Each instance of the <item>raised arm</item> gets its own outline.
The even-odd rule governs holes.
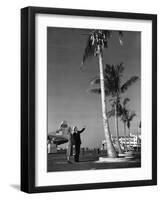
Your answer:
[[[79,134],[83,132],[85,129],[86,128],[83,128],[79,131],[78,132]]]

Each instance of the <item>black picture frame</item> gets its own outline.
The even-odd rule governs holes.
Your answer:
[[[58,8],[31,7],[21,8],[21,190],[28,193],[49,192],[53,192],[75,190],[99,189],[106,188],[129,187],[134,186],[138,186],[157,185],[157,15],[151,14],[126,13],[120,12],[113,12],[89,10],[62,9]],[[35,14],[54,14],[65,15],[80,16],[101,17],[129,19],[148,20],[152,20],[152,179],[148,180],[129,181],[119,182],[93,183],[89,184],[66,185],[56,186],[48,186],[36,187],[35,184],[35,117],[35,51]]]

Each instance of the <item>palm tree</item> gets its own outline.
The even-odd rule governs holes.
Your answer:
[[[128,130],[129,144],[129,151],[130,149],[130,130],[131,122],[136,115],[137,114],[133,111],[128,111],[127,114],[127,122],[126,122]]]
[[[99,68],[100,74],[99,79],[100,77],[100,83],[101,97],[102,109],[103,123],[105,136],[107,147],[107,156],[110,157],[117,157],[117,155],[112,142],[110,133],[109,132],[109,128],[108,119],[106,113],[106,102],[105,93],[104,76],[103,57],[103,50],[106,48],[108,48],[108,43],[111,36],[112,32],[107,30],[95,30],[90,33],[88,38],[87,43],[83,57],[83,64],[85,63],[86,59],[92,56],[98,56],[99,64]],[[122,39],[121,41],[122,33],[123,32],[119,31],[119,35],[120,45],[122,41]]]
[[[121,113],[120,103],[113,99],[111,99],[109,100],[113,103],[111,103],[111,107],[112,107],[110,111],[107,112],[107,117],[109,118],[113,116],[115,117],[115,124],[116,130],[117,144],[118,150],[120,154],[123,153],[119,140],[119,134],[118,121],[118,117],[122,116],[121,115],[120,111]]]
[[[127,147],[126,136],[127,138],[126,131],[126,127],[128,112],[129,112],[127,107],[127,103],[131,100],[129,98],[125,98],[123,101],[122,105],[120,106],[121,110],[120,108],[120,113],[121,121],[122,121],[124,125],[124,129],[125,143],[125,151],[127,151]]]
[[[119,137],[118,122],[120,99],[122,93],[126,92],[129,87],[139,79],[137,76],[133,76],[128,80],[124,82],[122,80],[124,69],[123,63],[118,64],[120,65],[108,65],[107,63],[104,72],[104,79],[105,95],[107,96],[111,96],[112,98],[112,104],[114,108],[116,132],[117,140],[118,147],[119,153],[123,153],[119,142]],[[101,81],[99,77],[95,77],[92,81],[91,83],[92,85],[101,83]],[[95,88],[93,89],[89,90],[94,93],[100,94],[100,88]]]

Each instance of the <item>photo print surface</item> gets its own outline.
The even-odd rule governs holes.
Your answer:
[[[141,167],[141,32],[133,31],[126,31],[86,29],[47,27],[47,124],[47,172],[69,171],[90,170],[125,168],[132,168]]]

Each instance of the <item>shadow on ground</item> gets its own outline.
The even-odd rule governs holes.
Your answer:
[[[20,185],[16,184],[10,184],[10,187],[14,188],[16,190],[20,190]]]

